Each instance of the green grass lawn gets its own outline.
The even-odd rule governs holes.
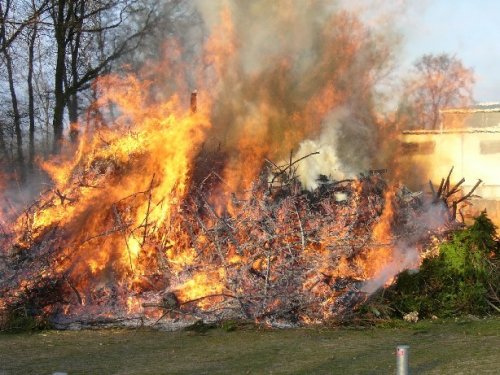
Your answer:
[[[500,374],[500,318],[491,318],[486,320],[473,320],[422,322],[415,324],[399,324],[400,327],[304,329],[274,330],[253,328],[227,332],[221,329],[211,329],[205,333],[187,332],[165,332],[143,329],[118,329],[75,331],[45,331],[33,333],[0,334],[0,374],[51,374],[57,371],[63,371],[71,374],[395,374],[395,347],[399,344],[410,344],[410,366],[413,374]]]

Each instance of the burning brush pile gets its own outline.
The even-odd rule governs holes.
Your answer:
[[[374,111],[374,85],[390,53],[382,37],[363,25],[355,15],[314,2],[290,1],[283,6],[260,0],[249,2],[221,2],[226,8],[210,9],[216,2],[199,2],[210,35],[198,50],[199,61],[174,42],[166,43],[166,59],[150,64],[141,73],[101,77],[95,86],[99,98],[89,111],[77,151],[41,164],[53,180],[53,187],[20,213],[0,223],[0,309],[2,316],[14,313],[47,319],[58,327],[100,324],[156,324],[171,328],[200,319],[210,321],[238,318],[273,324],[309,324],[347,317],[371,292],[389,283],[400,270],[418,267],[423,249],[453,221],[443,201],[412,193],[397,183],[387,183],[381,171],[359,177],[359,172],[369,170],[384,149],[379,143],[381,129]],[[189,82],[197,82],[199,103],[194,93],[189,104]],[[185,68],[183,56],[204,69]]]
[[[69,181],[45,193],[16,220],[11,231],[2,234],[2,248],[5,249],[1,273],[0,304],[4,312],[20,309],[30,315],[47,319],[61,328],[102,324],[156,324],[170,328],[200,319],[207,321],[239,318],[279,325],[322,322],[328,319],[344,318],[373,291],[387,283],[401,270],[419,265],[421,251],[439,231],[429,215],[445,224],[447,216],[442,204],[430,205],[419,195],[388,185],[377,171],[357,179],[333,181],[322,178],[318,187],[312,191],[304,191],[293,172],[293,162],[283,167],[270,165],[243,198],[232,194],[224,206],[212,196],[225,183],[215,170],[197,185],[178,179],[169,180],[170,163],[160,164],[148,171],[143,161],[151,156],[140,146],[141,134],[130,133],[127,137],[136,142],[121,153],[123,137],[107,138],[101,133],[100,146],[67,170]],[[151,172],[147,183],[131,171]]]

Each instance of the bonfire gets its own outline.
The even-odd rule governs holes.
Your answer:
[[[381,154],[375,143],[377,123],[368,87],[373,86],[373,65],[362,64],[361,56],[377,56],[371,34],[354,16],[340,12],[323,25],[312,20],[303,29],[317,30],[306,35],[294,33],[284,42],[283,55],[270,55],[268,64],[256,60],[251,66],[240,57],[238,37],[248,35],[232,22],[231,13],[225,9],[204,48],[204,56],[211,69],[192,94],[186,82],[172,75],[168,78],[177,83],[174,95],[161,94],[150,78],[154,74],[159,81],[171,65],[148,66],[145,79],[129,74],[101,77],[94,86],[99,100],[91,106],[76,150],[67,145],[61,155],[40,163],[54,183],[28,207],[0,220],[0,315],[21,314],[47,320],[59,328],[112,324],[151,325],[173,328],[201,320],[245,319],[273,325],[319,324],[330,319],[345,319],[375,290],[391,283],[398,271],[419,266],[426,245],[442,237],[456,223],[446,203],[458,189],[443,182],[434,196],[411,192],[383,170],[360,169],[372,159],[359,149]],[[351,139],[354,152],[341,154],[350,163],[345,174],[333,147],[317,148],[311,137],[331,139],[330,131]],[[277,13],[277,20],[289,30],[300,30],[295,24],[309,21],[300,14]],[[303,46],[327,46],[307,55],[298,47],[295,38],[325,38]],[[303,176],[312,174],[317,164],[328,165],[330,173],[316,175],[305,185]],[[176,43],[169,43],[170,53],[175,52]]]
[[[405,188],[388,185],[383,178],[384,171],[374,171],[358,178],[335,181],[319,176],[319,186],[311,191],[303,190],[293,168],[300,160],[281,165],[268,162],[260,176],[243,195],[221,193],[226,181],[213,169],[196,185],[190,177],[189,149],[176,149],[151,164],[151,159],[178,130],[193,134],[203,127],[203,114],[187,113],[181,118],[167,117],[157,140],[148,133],[151,129],[127,133],[99,132],[91,142],[92,152],[79,152],[79,160],[48,167],[61,182],[44,194],[25,211],[2,236],[2,248],[6,250],[1,278],[1,306],[4,312],[21,309],[63,328],[101,324],[148,324],[171,328],[191,323],[195,320],[249,319],[274,325],[312,324],[346,317],[376,289],[390,282],[398,271],[418,267],[422,252],[432,239],[443,234],[453,221],[443,202],[412,193]]]

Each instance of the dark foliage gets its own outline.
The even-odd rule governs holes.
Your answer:
[[[499,253],[500,243],[495,233],[496,228],[484,211],[470,227],[455,232],[450,240],[444,243],[440,247],[439,255],[425,259],[418,272],[405,271],[399,275],[395,284],[383,293],[386,304],[395,314],[400,316],[413,311],[417,311],[420,317],[430,317],[434,315],[441,317],[446,317],[466,314],[485,315],[492,313],[498,313],[498,291],[500,282],[499,269]]]

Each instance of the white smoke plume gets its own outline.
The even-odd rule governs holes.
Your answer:
[[[340,110],[333,112],[325,118],[320,135],[315,139],[306,140],[300,143],[299,147],[294,157],[296,160],[319,151],[319,155],[313,155],[304,159],[298,164],[296,172],[301,183],[304,188],[310,190],[317,188],[319,183],[318,178],[321,174],[327,177],[331,180],[341,180],[356,175],[348,170],[347,166],[342,163],[338,156],[337,147],[338,142],[337,137],[341,127],[340,120],[347,118],[348,114],[346,110]]]
[[[371,294],[393,280],[396,275],[406,269],[415,269],[419,264],[420,254],[417,248],[400,243],[402,244],[396,244],[393,259],[382,267],[375,276],[364,284],[362,290],[367,293]]]

